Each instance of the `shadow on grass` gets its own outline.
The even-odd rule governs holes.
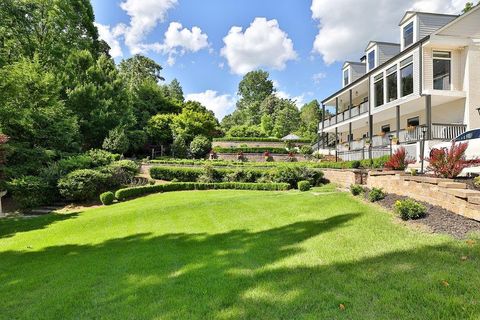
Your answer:
[[[349,262],[322,263],[324,252],[309,252],[319,259],[315,265],[302,265],[301,255],[306,254],[301,243],[348,225],[358,214],[344,214],[324,220],[305,221],[263,231],[236,230],[221,234],[168,234],[161,236],[145,234],[110,240],[98,245],[68,245],[48,248],[39,252],[5,252],[0,254],[0,290],[2,294],[0,308],[5,318],[146,319],[225,319],[364,318],[413,318],[418,319],[441,318],[476,318],[480,317],[478,285],[480,283],[478,249],[446,245],[399,252],[393,252]],[[340,302],[346,306],[344,312],[338,309]],[[464,255],[471,257],[466,262],[459,259]]]
[[[69,219],[78,217],[78,213],[62,214],[52,214],[54,213],[42,216],[28,217],[16,217],[6,218],[0,219],[0,239],[3,238],[11,237],[18,233],[22,232],[26,232],[39,229],[43,229],[56,222],[63,221]]]

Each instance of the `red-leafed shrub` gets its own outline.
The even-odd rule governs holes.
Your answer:
[[[393,170],[405,170],[409,163],[410,164],[416,162],[412,159],[407,158],[407,156],[405,148],[401,147],[400,146],[384,165],[385,168]]]
[[[433,171],[437,177],[451,178],[455,178],[461,173],[463,169],[474,165],[480,163],[480,160],[477,159],[473,160],[466,160],[465,156],[465,152],[468,146],[468,143],[461,143],[457,144],[453,143],[450,149],[432,149],[430,156],[427,160],[429,164],[428,170]]]

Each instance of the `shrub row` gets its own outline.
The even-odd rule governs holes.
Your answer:
[[[388,159],[388,156],[383,157],[371,160],[354,161],[336,162],[287,162],[243,162],[237,161],[215,160],[203,160],[181,159],[162,159],[150,161],[151,163],[173,165],[181,165],[202,166],[206,164],[210,164],[216,167],[232,166],[247,167],[275,167],[288,165],[289,166],[304,166],[312,168],[324,169],[351,169],[363,167],[364,168],[382,168]]]
[[[262,153],[267,152],[275,154],[287,154],[290,152],[285,149],[286,148],[274,147],[214,147],[213,150],[217,153],[241,153],[239,152],[246,153]]]
[[[277,138],[254,137],[225,137],[223,138],[216,138],[212,140],[214,141],[223,142],[283,142],[281,139]],[[308,139],[301,139],[294,142],[303,143],[307,143],[312,142]]]
[[[274,191],[286,191],[291,187],[286,183],[232,183],[228,182],[220,183],[208,183],[184,182],[175,183],[128,188],[121,189],[115,192],[115,196],[119,201],[123,201],[129,199],[141,196],[155,193],[179,191],[198,190],[226,189],[241,190],[251,190]]]
[[[288,183],[292,188],[296,187],[298,182],[302,180],[308,180],[310,184],[315,186],[321,183],[323,178],[323,173],[308,167],[292,166],[279,166],[272,169],[248,168],[249,169],[237,168],[225,168],[215,169],[209,165],[203,168],[195,167],[175,167],[159,166],[150,169],[150,174],[153,179],[169,181],[190,182],[263,182]]]

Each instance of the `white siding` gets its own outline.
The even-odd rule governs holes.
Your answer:
[[[351,82],[355,81],[364,75],[365,75],[366,71],[366,66],[365,64],[361,65],[357,64],[351,64]]]
[[[451,80],[452,90],[459,91],[463,91],[463,78],[465,70],[465,50],[456,50],[437,48],[423,48],[423,86],[424,90],[433,90],[433,50],[446,51],[451,51]]]
[[[392,58],[399,53],[400,53],[400,46],[398,45],[392,45],[378,44],[377,47],[378,57],[377,61],[379,66]]]
[[[431,48],[423,48],[423,59],[424,57],[423,64],[423,89],[426,90],[432,90],[433,88],[433,52]]]
[[[456,18],[452,16],[435,15],[418,13],[418,22],[419,38],[417,39],[422,39],[436,31],[450,22]]]

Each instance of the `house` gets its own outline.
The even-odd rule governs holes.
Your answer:
[[[338,157],[344,160],[357,160],[382,156],[390,153],[391,145],[403,145],[410,157],[420,159],[421,140],[425,137],[426,149],[440,141],[453,139],[467,130],[480,127],[480,5],[469,12],[460,16],[410,11],[406,12],[399,24],[400,43],[391,43],[376,41],[369,42],[359,62],[346,61],[342,69],[342,88],[322,101],[323,115],[326,108],[335,110],[334,115],[324,118],[319,126],[320,140],[320,149],[326,152],[333,147]]]

